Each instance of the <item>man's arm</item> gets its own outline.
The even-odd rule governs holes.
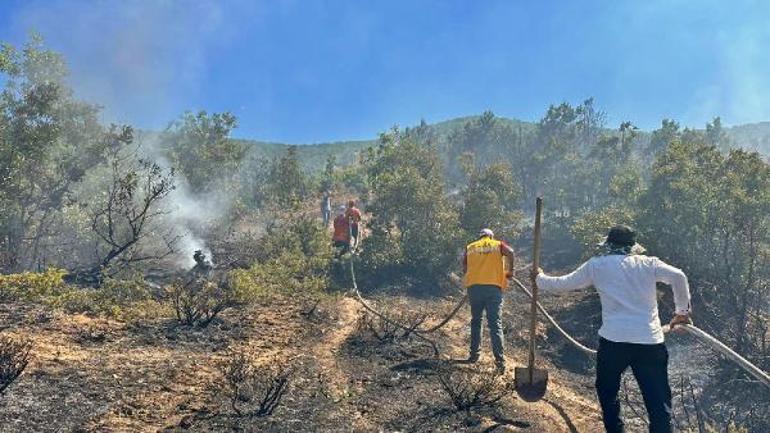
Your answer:
[[[659,259],[655,260],[655,277],[657,282],[661,282],[671,286],[673,291],[675,307],[675,315],[670,324],[673,326],[677,324],[687,323],[691,323],[689,316],[691,312],[691,299],[688,280],[683,271],[666,263]]]
[[[501,252],[506,258],[508,266],[508,271],[505,276],[510,279],[513,275],[515,268],[515,254],[512,248],[504,242],[501,242]]]
[[[536,281],[538,288],[545,292],[549,292],[554,293],[575,290],[591,286],[593,284],[590,266],[590,261],[584,263],[572,273],[560,277],[546,275],[540,270],[535,270],[537,273]]]

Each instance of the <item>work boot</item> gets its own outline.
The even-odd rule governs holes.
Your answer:
[[[506,370],[506,366],[505,361],[496,361],[495,363],[496,365],[495,372],[497,375],[501,375],[505,374]]]
[[[479,358],[479,355],[477,354],[471,354],[464,362],[464,363],[471,364],[478,362]]]

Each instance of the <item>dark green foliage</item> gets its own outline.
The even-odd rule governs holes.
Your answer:
[[[237,127],[237,118],[229,112],[208,114],[205,110],[197,113],[186,112],[168,127],[161,137],[162,143],[167,150],[172,164],[186,179],[193,193],[202,192],[212,187],[217,180],[228,178],[238,171],[246,152],[245,146],[238,141],[229,139],[230,132]]]
[[[371,154],[366,162],[366,169],[371,198],[368,210],[371,214],[369,225],[371,233],[365,244],[362,257],[368,283],[382,285],[399,281],[433,287],[455,265],[463,234],[459,227],[458,214],[446,198],[442,165],[435,148],[418,142],[398,131],[383,135],[378,149]]]
[[[514,181],[510,166],[505,163],[496,163],[483,168],[472,168],[468,176],[468,181],[463,208],[461,214],[461,226],[470,233],[474,233],[484,227],[490,228],[501,237],[510,237],[517,232],[522,219],[521,213],[517,211],[520,199],[518,186]]]
[[[97,107],[74,100],[70,91],[64,84],[66,69],[60,55],[44,48],[39,37],[34,35],[23,51],[19,52],[7,45],[3,46],[0,73],[6,77],[5,87],[0,95],[0,210],[0,270],[15,271],[30,268],[45,260],[44,245],[54,241],[58,236],[56,224],[61,220],[59,209],[71,203],[73,188],[82,180],[89,169],[103,162],[104,151],[121,143],[113,139],[116,135],[99,124]]]
[[[753,353],[763,347],[767,351],[765,333],[770,321],[763,306],[770,302],[770,258],[767,253],[770,242],[770,166],[757,154],[735,149],[725,156],[714,146],[702,143],[675,143],[660,155],[654,166],[652,185],[642,200],[643,214],[640,218],[640,224],[654,251],[686,268],[697,282],[709,282],[696,292],[697,299],[714,317],[720,337],[735,342],[735,348]]]
[[[271,196],[276,202],[282,206],[289,206],[296,205],[308,196],[309,190],[309,181],[305,175],[300,163],[296,146],[290,146],[287,150],[285,155],[278,159],[274,160],[271,166],[269,178],[270,185],[269,189]]]

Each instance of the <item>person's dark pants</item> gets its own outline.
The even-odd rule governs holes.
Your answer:
[[[471,311],[471,334],[470,357],[474,359],[478,358],[480,349],[482,313],[486,310],[487,323],[489,330],[491,343],[493,354],[498,365],[505,364],[504,351],[504,339],[503,335],[501,313],[503,300],[502,291],[498,286],[490,285],[473,285],[468,288],[468,294]]]
[[[345,254],[350,250],[350,242],[348,241],[334,241],[333,245],[337,250],[337,257],[340,257]]]
[[[624,424],[620,416],[620,403],[618,399],[622,373],[630,366],[640,388],[649,418],[649,433],[672,433],[671,418],[672,397],[668,379],[668,353],[664,344],[638,344],[614,342],[601,338],[597,357],[596,388],[603,415],[603,422],[608,433],[624,433]]]

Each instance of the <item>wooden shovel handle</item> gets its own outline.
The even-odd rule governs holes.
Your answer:
[[[532,299],[530,315],[530,330],[529,357],[530,383],[532,383],[535,358],[535,342],[536,334],[537,312],[538,289],[533,271],[532,276]],[[540,261],[541,233],[541,220],[543,201],[542,197],[537,197],[536,202],[536,210],[534,232],[533,265],[533,269],[538,269]]]

